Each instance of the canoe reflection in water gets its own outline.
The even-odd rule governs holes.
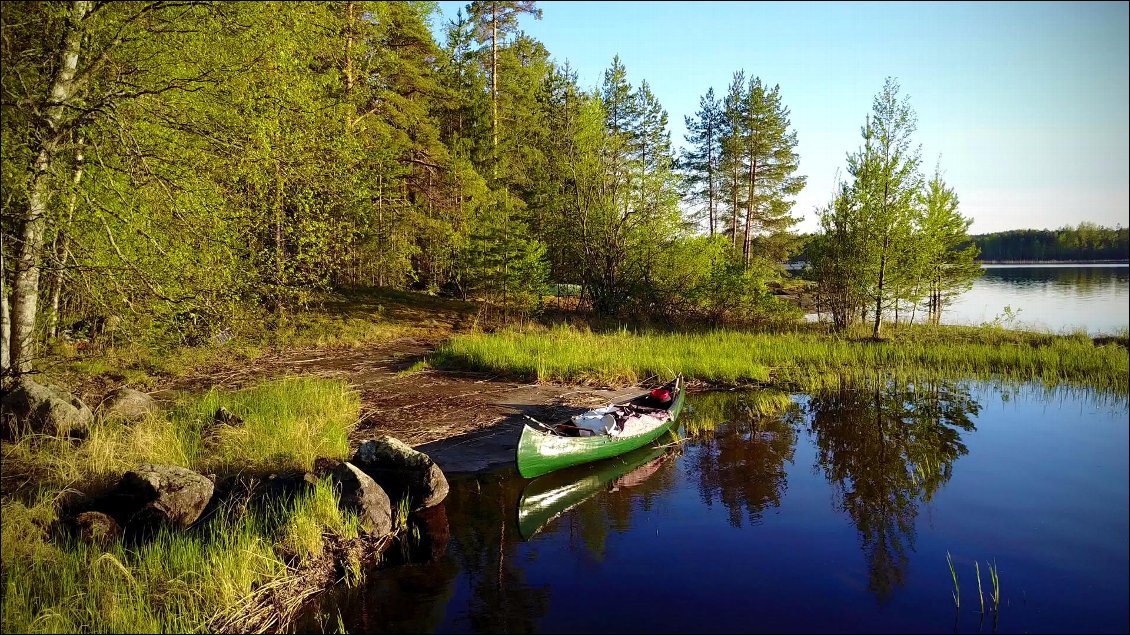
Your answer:
[[[598,493],[604,491],[613,491],[638,486],[657,473],[663,464],[677,456],[682,450],[676,433],[670,432],[651,445],[608,459],[567,468],[541,476],[529,482],[523,490],[518,502],[518,527],[523,540],[529,540],[552,520]]]

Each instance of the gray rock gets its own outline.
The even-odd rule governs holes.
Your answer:
[[[438,504],[443,501],[449,491],[449,485],[442,471],[428,455],[415,450],[396,438],[386,435],[377,439],[363,442],[355,454],[352,462],[377,482],[393,500],[400,500],[408,496],[410,508],[415,511]]]
[[[159,407],[156,401],[146,393],[129,388],[121,388],[110,393],[99,408],[99,414],[102,419],[118,419],[128,421],[136,421],[144,418],[159,411]]]
[[[3,399],[3,409],[5,413],[15,418],[16,430],[59,436],[85,436],[89,426],[93,419],[93,413],[83,402],[62,388],[51,384],[42,385],[25,376],[19,379],[13,388]]]
[[[158,521],[178,527],[188,527],[198,519],[214,493],[214,483],[204,476],[186,468],[169,465],[144,464],[135,470],[127,472],[118,483],[116,492],[121,508],[121,517],[131,520]]]
[[[121,532],[119,525],[112,517],[104,513],[96,511],[89,511],[78,514],[74,520],[74,527],[78,536],[83,540],[89,543],[105,546],[112,542]]]
[[[392,529],[392,511],[390,499],[384,491],[376,482],[355,466],[347,462],[336,467],[332,473],[333,480],[340,493],[340,503],[343,508],[357,513],[364,528],[372,534],[381,535],[390,533]]]

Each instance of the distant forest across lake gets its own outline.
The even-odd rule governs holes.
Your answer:
[[[983,262],[1037,262],[1060,261],[1130,261],[1130,228],[1117,227],[1111,228],[1083,221],[1076,227],[1065,226],[1055,230],[1041,229],[1021,229],[975,235],[968,237],[979,249],[977,260]],[[808,243],[811,235],[802,235],[803,247],[789,262],[798,263],[808,261]]]
[[[1052,230],[1021,229],[971,236],[972,241],[979,247],[978,261],[1023,261],[1130,260],[1130,228],[1110,228],[1084,222],[1074,228],[1068,227]]]

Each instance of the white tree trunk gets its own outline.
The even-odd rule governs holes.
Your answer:
[[[5,282],[7,273],[3,258],[2,238],[0,241],[0,376],[6,376],[10,366],[10,352],[11,326],[8,291]]]
[[[66,136],[63,126],[65,104],[73,97],[75,76],[82,42],[81,20],[90,12],[93,3],[88,0],[79,0],[72,3],[59,54],[59,62],[47,94],[43,121],[36,132],[40,135],[38,152],[31,168],[27,212],[20,225],[21,242],[17,259],[13,288],[10,360],[12,369],[18,373],[27,371],[35,354],[35,330],[40,272],[40,260],[45,230],[45,216],[52,192],[48,177],[52,162]]]
[[[62,288],[65,280],[64,271],[70,256],[70,234],[73,218],[77,205],[78,190],[81,183],[84,167],[83,140],[80,136],[75,149],[74,169],[65,225],[58,231],[54,248],[56,261],[56,268],[51,289],[51,307],[48,317],[47,338],[54,338],[57,334],[59,320],[59,311]]]

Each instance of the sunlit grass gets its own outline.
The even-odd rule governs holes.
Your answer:
[[[231,609],[260,587],[297,574],[287,560],[292,554],[302,558],[320,555],[325,534],[348,538],[357,537],[358,518],[338,509],[333,487],[326,481],[295,500],[293,506],[254,510],[231,522],[220,514],[199,532],[162,531],[151,541],[134,549],[116,541],[105,549],[73,540],[52,541],[37,518],[51,514],[50,505],[27,508],[17,501],[3,504],[4,554],[4,588],[3,633],[103,632],[107,633],[206,632],[209,621]]]
[[[153,416],[131,425],[115,422],[95,422],[86,441],[78,446],[65,439],[33,435],[3,445],[4,481],[34,483],[34,491],[6,490],[0,517],[3,538],[0,559],[4,577],[3,632],[206,632],[208,621],[236,606],[257,589],[292,576],[296,562],[322,555],[328,537],[351,539],[360,535],[357,516],[341,510],[331,481],[323,480],[291,501],[255,506],[235,519],[219,513],[194,531],[163,531],[140,548],[114,542],[104,550],[75,540],[58,538],[49,531],[64,496],[94,495],[112,485],[123,472],[144,463],[172,463],[206,474],[263,474],[291,469],[310,469],[316,457],[346,458],[349,450],[347,432],[359,417],[359,396],[340,381],[305,378],[288,378],[233,392],[217,391],[186,398],[165,415]],[[216,425],[212,416],[221,404],[242,418],[243,425]]]
[[[361,534],[358,516],[342,511],[338,504],[338,496],[330,479],[320,479],[308,494],[294,503],[293,512],[283,526],[279,543],[284,552],[294,554],[301,558],[322,555],[324,544],[323,534],[330,533],[348,539],[356,538]]]
[[[1088,338],[971,327],[912,327],[895,331],[891,339],[881,341],[822,333],[813,329],[774,333],[756,333],[725,331],[667,334],[618,332],[601,334],[564,327],[538,332],[503,332],[457,336],[440,347],[431,359],[431,365],[506,373],[534,380],[627,385],[651,378],[666,380],[681,372],[689,379],[716,384],[753,383],[800,391],[878,378],[911,379],[999,379],[1041,382],[1049,386],[1072,385],[1126,394],[1129,362],[1126,348],[1116,343],[1097,345]]]
[[[360,396],[341,381],[312,378],[284,378],[237,391],[214,390],[185,398],[167,412],[130,424],[113,421],[99,421],[92,425],[85,443],[77,446],[66,439],[31,435],[3,446],[4,473],[11,479],[13,473],[32,476],[41,486],[58,490],[76,486],[91,493],[102,489],[126,471],[144,463],[159,463],[183,466],[204,474],[223,474],[235,471],[265,472],[310,469],[316,457],[345,458],[349,450],[348,432],[360,416]],[[217,425],[212,417],[221,404],[244,420],[240,426]]]

